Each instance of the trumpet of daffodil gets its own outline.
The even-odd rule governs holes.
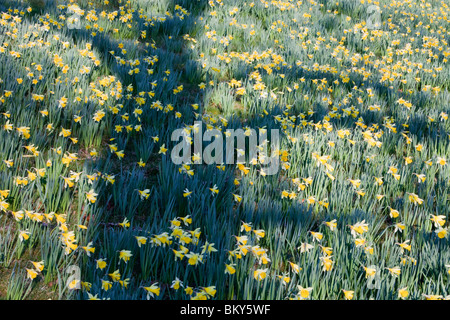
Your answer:
[[[44,268],[44,261],[35,262],[33,261],[29,261],[33,264],[34,268],[38,271],[36,272],[42,272],[42,271]]]
[[[26,268],[27,274],[27,278],[31,279],[31,280],[35,279],[38,273],[33,269],[30,269]]]
[[[1,211],[6,212],[6,211],[9,207],[9,205],[5,200],[1,200],[3,201],[0,201],[0,213]]]
[[[129,227],[130,227],[130,223],[126,217],[125,217],[122,223],[119,223],[119,225],[125,229]]]
[[[232,195],[234,196],[234,200],[239,203],[240,201],[241,203],[242,197],[238,195],[233,193]]]
[[[356,238],[354,239],[356,247],[360,247],[365,245],[366,244],[366,240],[363,238]]]
[[[436,216],[432,214],[430,219],[434,224],[435,227],[438,228],[442,227],[445,223],[446,216],[442,215],[438,215]]]
[[[392,276],[396,277],[400,275],[401,271],[400,267],[396,266],[397,267],[390,268],[386,268]]]
[[[314,246],[310,244],[306,243],[301,243],[301,244],[299,248],[301,253],[308,252],[312,249],[314,248]]]
[[[70,178],[74,179],[75,182],[78,182],[82,173],[83,172],[78,172],[78,173],[71,170],[70,173]]]
[[[443,228],[441,227],[434,231],[438,236],[441,239],[446,238],[448,234],[448,228]]]
[[[352,185],[355,189],[359,188],[361,184],[361,180],[357,179],[353,180],[352,179],[348,179],[348,180]]]
[[[350,226],[352,236],[355,237],[359,234],[361,235],[368,231],[368,224],[365,223],[365,220],[364,219],[363,221],[356,223],[353,225],[349,225],[349,228]]]
[[[403,250],[411,251],[411,245],[409,244],[410,240],[407,240],[402,243],[395,243],[400,246],[401,250],[401,251],[403,254]]]
[[[183,197],[187,198],[185,197],[190,197],[190,196],[192,193],[192,191],[190,191],[186,188],[183,192]]]
[[[212,187],[214,188],[209,188],[213,196],[219,193],[219,190],[216,184]]]
[[[169,287],[175,289],[173,290],[177,290],[181,287],[183,287],[183,284],[181,280],[177,277],[176,277],[174,281],[173,279],[171,286]]]
[[[181,223],[178,219],[179,218],[177,218],[173,219],[171,222],[170,220],[171,226],[171,228],[176,228],[180,227]]]
[[[227,273],[231,275],[235,273],[236,272],[235,265],[236,264],[225,264],[225,271],[226,275]]]
[[[62,224],[66,222],[66,214],[56,214],[55,212],[54,216],[56,217],[56,220],[58,224]]]
[[[137,163],[139,167],[145,167],[146,163],[143,162],[141,158],[140,161]]]
[[[173,242],[171,241],[172,237],[166,232],[164,232],[159,235],[155,235],[155,236],[151,238],[151,242],[155,245],[160,246],[165,246],[170,244]],[[183,237],[182,237],[179,239],[183,241]],[[189,243],[191,240],[190,238]],[[186,242],[185,240],[184,242]]]
[[[10,168],[14,165],[14,162],[11,160],[3,160],[3,161],[9,169]]]
[[[89,291],[90,291],[91,287],[92,287],[92,283],[86,282],[81,281],[81,285],[84,290]]]
[[[115,176],[108,175],[104,175],[106,176],[104,177],[108,183],[114,184],[115,180]]]
[[[141,245],[145,245],[147,241],[147,238],[142,236],[135,236],[135,237],[137,241],[138,246],[141,247]]]
[[[168,149],[166,147],[165,149],[165,144],[164,144],[160,147],[159,154],[161,154],[161,153],[165,155]]]
[[[407,165],[413,162],[413,161],[412,157],[404,157],[405,161],[405,165]]]
[[[137,190],[139,194],[141,200],[145,200],[149,198],[150,193],[150,189],[147,189],[143,190]]]
[[[363,197],[365,194],[364,190],[356,190],[355,192],[357,193],[359,197]]]
[[[96,194],[92,188],[89,192],[86,192],[86,196],[89,202],[93,204],[94,203],[96,202],[98,194],[97,193]]]
[[[44,213],[44,217],[46,218],[47,223],[51,223],[49,222],[53,221],[53,220],[55,213],[53,212],[49,212],[51,213],[46,214],[48,213]]]
[[[265,231],[263,230],[253,230],[253,231],[255,234],[257,238],[257,239],[264,238],[265,234]]]
[[[246,245],[248,241],[248,237],[244,235],[245,236],[235,236],[236,239],[238,243],[243,244],[241,245]]]
[[[306,200],[308,204],[314,204],[316,202],[316,198],[313,196],[311,196],[306,199]],[[290,197],[291,198],[292,198],[291,194]]]
[[[110,276],[114,283],[115,282],[116,282],[120,280],[121,275],[119,271],[119,268],[112,273],[107,274]]]
[[[184,244],[188,244],[192,242],[193,242],[193,240],[191,236],[188,232],[181,232],[183,233],[179,236],[180,242],[180,243],[184,245]],[[156,244],[159,245],[163,244],[165,247],[165,243],[167,242],[161,242],[160,240],[156,239]]]
[[[375,267],[363,267],[366,273],[366,278],[373,277],[375,276],[377,271]]]
[[[206,292],[202,290],[202,291],[196,293],[195,296],[191,297],[191,300],[207,300],[208,295],[207,294]]]
[[[237,249],[236,249],[232,251],[228,251],[229,257],[228,255],[228,259],[230,259],[230,260],[234,257],[236,257],[238,259],[242,259],[242,254],[239,248]]]
[[[270,261],[271,263],[271,261],[267,254],[265,253],[261,255],[259,259],[259,263],[265,265],[269,263]]]
[[[332,254],[333,250],[331,247],[326,247],[319,245],[321,248],[323,252],[324,254],[325,252],[325,254],[330,256]]]
[[[323,238],[323,234],[318,232],[309,231],[313,237],[313,241],[318,241],[319,243],[322,239]]]
[[[155,283],[148,287],[143,287],[147,292],[147,299],[148,301],[150,297],[150,295],[153,299],[154,295],[159,296],[160,292],[160,288],[158,287],[158,283]]]
[[[248,223],[242,222],[241,229],[240,228],[241,232],[245,230],[246,232],[250,232],[252,229],[251,223]]]
[[[129,261],[132,255],[131,251],[127,250],[121,250],[119,253],[119,259],[122,259],[126,264]]]
[[[101,280],[102,285],[102,289],[105,291],[109,291],[107,290],[111,289],[112,285],[113,284],[109,281],[105,280]]]
[[[331,258],[333,257],[331,256],[328,256],[324,257],[320,257],[319,259],[321,260],[323,268],[323,271],[331,271],[333,267],[334,262]]]
[[[45,177],[46,169],[44,168],[40,168],[42,169],[36,169],[37,174],[41,177],[43,177],[41,178]]]
[[[424,200],[418,197],[418,195],[413,193],[407,193],[408,195],[409,201],[415,204],[419,204],[420,205],[422,204]]]
[[[238,245],[238,251],[241,255],[246,256],[251,246],[249,245],[242,245],[238,244],[237,247]]]
[[[61,133],[60,131],[59,136],[68,137],[71,135],[71,130],[62,128]]]
[[[313,288],[311,287],[309,287],[305,288],[299,285],[297,285],[298,290],[299,290],[297,295],[301,298],[299,299],[306,299],[310,297],[310,294]]]
[[[178,250],[172,249],[173,253],[174,251],[175,257],[175,261],[176,261],[178,257],[180,260],[184,260],[183,259],[185,255],[185,252],[184,252],[180,250]]]
[[[420,183],[421,183],[425,182],[426,178],[426,175],[425,174],[421,174],[413,173],[413,175],[417,176],[419,184]]]
[[[210,253],[213,252],[217,252],[218,250],[213,247],[214,245],[214,243],[210,243],[206,242],[201,248],[202,248],[201,254],[204,254],[206,252]]]
[[[345,300],[352,300],[354,295],[354,291],[348,290],[346,290],[342,289],[342,290],[344,294]]]
[[[390,209],[390,213],[389,214],[391,218],[397,218],[399,215],[399,211],[392,208],[388,207]]]
[[[88,300],[93,300],[91,301],[100,300],[98,297],[98,294],[94,295],[93,295],[88,292]]]
[[[441,295],[433,295],[421,294],[424,296],[425,300],[442,300],[443,298],[443,296]]]
[[[374,177],[376,181],[375,184],[378,184],[380,187],[383,183],[383,177]]]
[[[28,179],[31,181],[34,181],[36,179],[37,175],[33,172],[27,170],[28,175]]]
[[[259,256],[260,256],[266,253],[267,251],[267,249],[264,249],[257,245],[258,246],[253,246],[251,249],[254,254],[254,255]]]
[[[19,231],[19,238],[21,242],[25,241],[29,239],[31,233],[29,231],[25,230],[26,231]]]
[[[188,259],[188,261],[189,265],[193,265],[196,266],[199,262],[202,263],[203,263],[202,258],[203,260],[203,255],[190,252],[192,253],[188,253],[185,255]]]
[[[333,221],[328,221],[323,223],[328,226],[330,230],[331,231],[332,231],[336,230],[337,224],[336,219],[331,220]]]
[[[70,177],[66,178],[67,177],[62,177],[64,181],[64,188],[68,188],[66,187],[72,188],[74,185],[73,179],[74,181],[74,179]]]
[[[122,280],[118,280],[119,283],[122,287],[127,288],[127,287],[130,282],[130,278],[129,278]]]
[[[253,275],[255,280],[261,281],[261,280],[265,279],[267,275],[267,270],[269,269],[265,268],[267,269],[259,269],[255,270]]]
[[[98,176],[96,173],[92,175],[88,175],[87,173],[86,177],[88,178],[88,184],[92,185],[94,182],[98,180]]]
[[[177,226],[172,226],[170,228],[172,229],[172,233],[169,235],[175,237],[175,238],[179,238],[183,237],[183,232],[184,232],[181,227]]]
[[[290,195],[289,191],[285,190],[283,190],[282,193],[281,197],[282,199],[284,198],[288,198]]]
[[[67,228],[67,223],[63,222],[65,223],[61,223],[59,226],[60,230],[64,233],[69,233],[68,226]],[[73,242],[73,240],[68,241],[71,242]]]
[[[76,279],[72,280],[68,285],[68,287],[70,290],[79,289],[79,286],[80,280]]]
[[[91,242],[89,242],[87,246],[82,247],[82,249],[84,249],[88,257],[90,257],[91,253],[94,253],[95,251],[95,247],[92,247],[93,243]]]
[[[106,261],[103,259],[99,259],[97,260],[96,261],[96,268],[100,269],[100,270],[104,269],[107,265]]]
[[[193,293],[194,292],[192,287],[189,286],[184,289],[184,290],[187,295],[192,295]]]
[[[115,153],[119,159],[120,159],[124,158],[124,154],[125,155],[123,150],[119,151],[115,152]]]
[[[301,268],[296,264],[289,261],[289,263],[291,267],[294,272],[295,273],[297,274],[303,269]]]
[[[446,264],[445,266],[447,269],[447,273],[450,274],[450,264]]]
[[[187,226],[192,223],[192,219],[190,215],[189,215],[185,217],[180,217],[180,218],[186,226]]]
[[[284,275],[278,275],[277,277],[281,280],[283,285],[287,285],[290,281],[290,277],[286,274],[282,274]]]
[[[409,293],[407,287],[403,287],[398,290],[398,297],[401,299],[406,299],[409,295]]]
[[[210,296],[213,297],[215,296],[216,292],[217,291],[215,286],[211,286],[207,287],[204,287],[202,288],[205,293]]]
[[[400,222],[395,224],[394,232],[395,234],[398,230],[401,234],[402,232],[406,227],[407,226]]]
[[[96,122],[100,122],[102,119],[106,114],[103,110],[100,110],[95,113],[93,118],[92,119]]]
[[[23,219],[24,217],[24,212],[21,210],[20,210],[16,212],[12,211],[11,213],[16,221],[19,221]]]

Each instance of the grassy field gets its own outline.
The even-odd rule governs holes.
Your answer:
[[[449,27],[450,3],[442,0],[335,0],[272,0],[70,0],[0,0],[0,299],[427,299],[450,298],[450,257],[448,230],[450,100]],[[184,129],[188,137],[195,133],[194,121],[202,121],[202,129],[280,130],[280,148],[270,151],[280,158],[280,171],[273,176],[264,173],[265,152],[243,164],[174,164],[171,157],[173,130]]]

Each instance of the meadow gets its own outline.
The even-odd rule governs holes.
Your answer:
[[[133,300],[192,299],[196,300],[275,299],[351,300],[450,299],[450,268],[448,195],[450,191],[450,125],[449,2],[445,0],[301,0],[0,0],[0,299],[90,299]],[[203,129],[280,130],[280,147],[238,164],[173,164],[171,132],[182,127],[189,138],[198,129],[193,122],[201,120]],[[280,171],[274,175],[264,173],[265,159],[272,154],[280,157]],[[379,27],[369,26],[373,6],[380,7]]]

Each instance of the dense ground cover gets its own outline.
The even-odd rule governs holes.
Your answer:
[[[449,296],[450,256],[448,237],[449,152],[449,1],[367,1],[161,0],[23,1],[1,0],[0,11],[0,297],[8,299],[147,299],[429,299]],[[281,130],[281,146],[239,165],[174,164],[171,159],[172,131],[183,127],[188,137],[198,130],[193,121],[202,121],[203,129]],[[266,176],[263,163],[271,153],[280,156],[280,172]],[[375,16],[369,6],[381,8],[379,28],[366,25]]]

